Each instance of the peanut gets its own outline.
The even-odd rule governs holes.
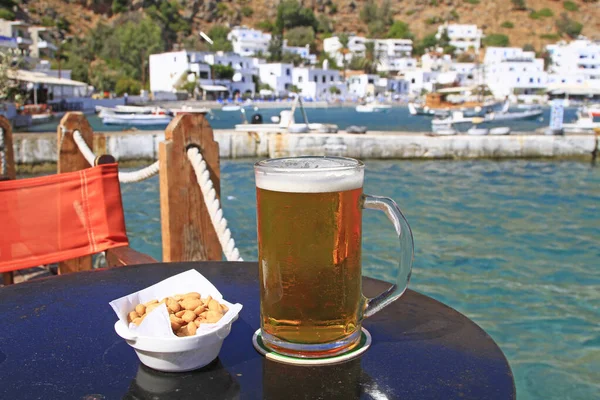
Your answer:
[[[197,317],[195,313],[192,311],[188,310],[182,315],[181,319],[188,323],[192,321]]]
[[[180,311],[181,309],[181,307],[179,303],[173,298],[168,298],[166,303],[169,310],[171,312],[175,313]]]
[[[128,321],[131,322],[135,319],[139,318],[141,316],[135,311],[131,311],[128,315]]]
[[[222,316],[223,315],[219,312],[215,311],[208,311],[206,315],[206,322],[209,323],[214,323],[220,320]]]
[[[220,311],[220,305],[216,300],[212,299],[208,304],[208,306],[209,310],[214,311]]]
[[[178,294],[158,300],[152,300],[135,306],[135,309],[128,314],[128,321],[134,323],[139,326],[145,317],[157,307],[164,303],[169,314],[169,318],[171,327],[176,336],[180,337],[191,336],[195,335],[201,324],[206,323],[217,323],[229,309],[225,304],[221,304],[210,296],[202,300],[200,293],[196,292],[190,292],[185,294]]]
[[[202,305],[201,299],[197,299],[187,298],[180,302],[180,304],[184,309],[189,310],[193,310]]]
[[[204,305],[202,305],[193,310],[193,312],[198,315],[199,315],[203,312],[206,311],[206,306]]]
[[[146,308],[143,304],[139,304],[135,307],[135,311],[139,314],[137,315],[141,315],[145,314],[146,310]]]
[[[188,334],[189,336],[193,336],[196,334],[197,328],[196,324],[192,321],[188,323],[187,328]]]

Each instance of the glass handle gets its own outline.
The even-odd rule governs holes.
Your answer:
[[[407,288],[411,274],[414,255],[414,243],[411,229],[406,219],[396,203],[391,199],[386,197],[372,196],[363,194],[363,208],[379,210],[384,212],[393,224],[400,243],[400,252],[396,280],[393,286],[375,297],[367,299],[366,308],[364,314],[364,318],[369,317],[382,309],[403,295]]]

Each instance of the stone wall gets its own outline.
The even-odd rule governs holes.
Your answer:
[[[221,158],[263,158],[306,155],[330,155],[345,156],[363,159],[378,159],[509,158],[527,158],[554,157],[558,158],[589,157],[597,144],[594,135],[575,135],[557,136],[541,135],[475,136],[462,135],[450,136],[431,136],[414,133],[403,133],[377,132],[364,135],[344,134],[286,134],[246,133],[229,130],[215,130],[215,138],[219,144]],[[119,161],[138,160],[142,159],[153,160],[158,157],[158,143],[164,139],[164,133],[159,131],[129,133],[97,133],[94,137],[94,150],[96,154],[110,153]],[[15,161],[19,164],[36,164],[56,162],[56,134],[42,134],[16,133],[14,137]]]

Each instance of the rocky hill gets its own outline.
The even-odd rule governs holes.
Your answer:
[[[531,45],[538,50],[546,44],[568,35],[557,29],[557,22],[565,16],[576,25],[581,23],[581,33],[592,38],[600,38],[600,4],[595,0],[437,0],[402,0],[388,2],[389,10],[385,13],[396,21],[403,21],[409,25],[411,32],[417,40],[435,31],[438,25],[447,21],[451,22],[476,24],[483,29],[485,34],[502,34],[508,37],[510,45],[517,46]],[[83,35],[99,22],[107,23],[125,13],[135,11],[145,12],[152,7],[161,7],[162,0],[0,0],[0,7],[11,10],[15,16],[39,24],[61,23],[68,26],[72,35]],[[263,21],[274,21],[280,0],[171,0],[172,4],[176,5],[180,16],[188,23],[192,34],[200,30],[208,30],[213,24],[260,26]],[[381,7],[385,0],[299,0],[303,6],[312,9],[316,16],[334,32],[351,32],[368,35],[371,27],[361,15],[364,11],[365,5],[371,2]]]

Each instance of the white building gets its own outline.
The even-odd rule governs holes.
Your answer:
[[[436,38],[439,40],[445,29],[450,40],[450,45],[454,46],[459,52],[463,52],[471,48],[478,52],[481,46],[481,41],[483,37],[483,33],[481,29],[478,29],[477,25],[461,24],[446,24],[439,26]]]
[[[486,51],[484,62],[484,72],[485,82],[488,86],[496,98],[502,98],[512,95],[534,95],[543,90],[547,84],[547,75],[544,69],[544,60],[540,58],[535,59],[535,53],[523,51],[521,48],[511,48],[489,47]]]
[[[234,27],[228,34],[227,39],[232,42],[233,50],[236,53],[243,56],[251,56],[260,53],[267,54],[269,43],[271,39],[271,34],[262,32],[258,30],[245,27]]]
[[[423,90],[429,92],[433,91],[437,83],[438,77],[440,73],[436,71],[426,71],[422,68],[418,68],[404,73],[404,79],[408,84],[408,90],[410,94],[416,96],[420,95]]]
[[[260,54],[267,55],[269,46],[272,36],[270,33],[265,33],[258,30],[245,27],[234,27],[228,34],[227,39],[232,42],[233,52],[243,56],[251,56]],[[284,40],[281,52],[286,53],[298,54],[303,58],[310,61],[311,64],[315,64],[317,60],[316,55],[310,54],[310,50],[309,46],[296,47],[287,45],[287,40]]]
[[[8,21],[0,18],[0,36],[7,38],[12,38],[16,44],[16,48],[13,48],[13,52],[21,56],[28,57],[30,54],[30,47],[33,43],[29,31],[29,24],[22,21]],[[7,42],[6,38],[4,41]]]
[[[150,74],[150,89],[152,93],[164,92],[171,93],[176,91],[178,85],[186,80],[190,74],[194,75],[199,84],[199,90],[205,92],[214,92],[216,97],[224,97],[238,94],[254,94],[255,87],[251,76],[258,73],[258,69],[254,65],[254,59],[240,56],[236,54],[219,52],[215,53],[184,51],[170,52],[151,55],[149,64]],[[214,79],[210,68],[214,65],[231,66],[234,70],[234,80]]]
[[[303,97],[315,99],[313,100],[325,99],[331,96],[331,86],[336,87],[341,93],[343,96],[346,86],[340,82],[340,75],[339,71],[326,69],[302,67],[297,67],[292,69],[292,79],[293,85],[297,86],[300,90],[300,93]]]
[[[149,62],[149,75],[150,91],[154,93],[159,92],[174,92],[178,84],[187,78],[189,74],[194,74],[196,79],[211,79],[211,71],[210,67],[204,60],[203,54],[198,52],[190,52],[183,50],[184,51],[170,52],[150,55]]]
[[[365,44],[372,41],[375,42],[375,50],[378,54],[381,60],[381,71],[398,71],[402,67],[413,68],[413,62],[416,66],[416,61],[410,58],[412,51],[412,40],[406,39],[369,39],[359,36],[350,36],[348,43],[348,53],[344,56],[342,53],[342,46],[337,35],[323,40],[323,50],[335,59],[338,65],[342,65],[344,57],[348,63],[353,56],[364,57],[366,48]],[[396,61],[401,59],[409,59],[406,61]]]
[[[407,57],[400,58],[386,58],[381,60],[379,65],[377,67],[377,71],[382,72],[393,73],[402,72],[413,69],[417,67],[417,61],[415,58]]]
[[[564,42],[548,45],[546,48],[551,58],[551,63],[548,69],[551,75],[550,83],[573,85],[581,84],[585,82],[591,86],[596,86],[600,87],[600,43],[581,38],[568,43]]]
[[[32,43],[30,47],[30,53],[31,57],[36,58],[54,58],[55,53],[58,49],[54,43],[53,38],[51,32],[48,28],[35,26],[28,29],[31,39]]]
[[[442,52],[432,52],[425,53],[421,58],[421,68],[425,71],[448,71],[453,62],[451,55],[440,53]]]
[[[286,96],[293,82],[292,72],[294,68],[293,64],[277,63],[267,63],[259,65],[259,77],[261,82],[267,84],[272,88],[275,95],[282,96]]]

